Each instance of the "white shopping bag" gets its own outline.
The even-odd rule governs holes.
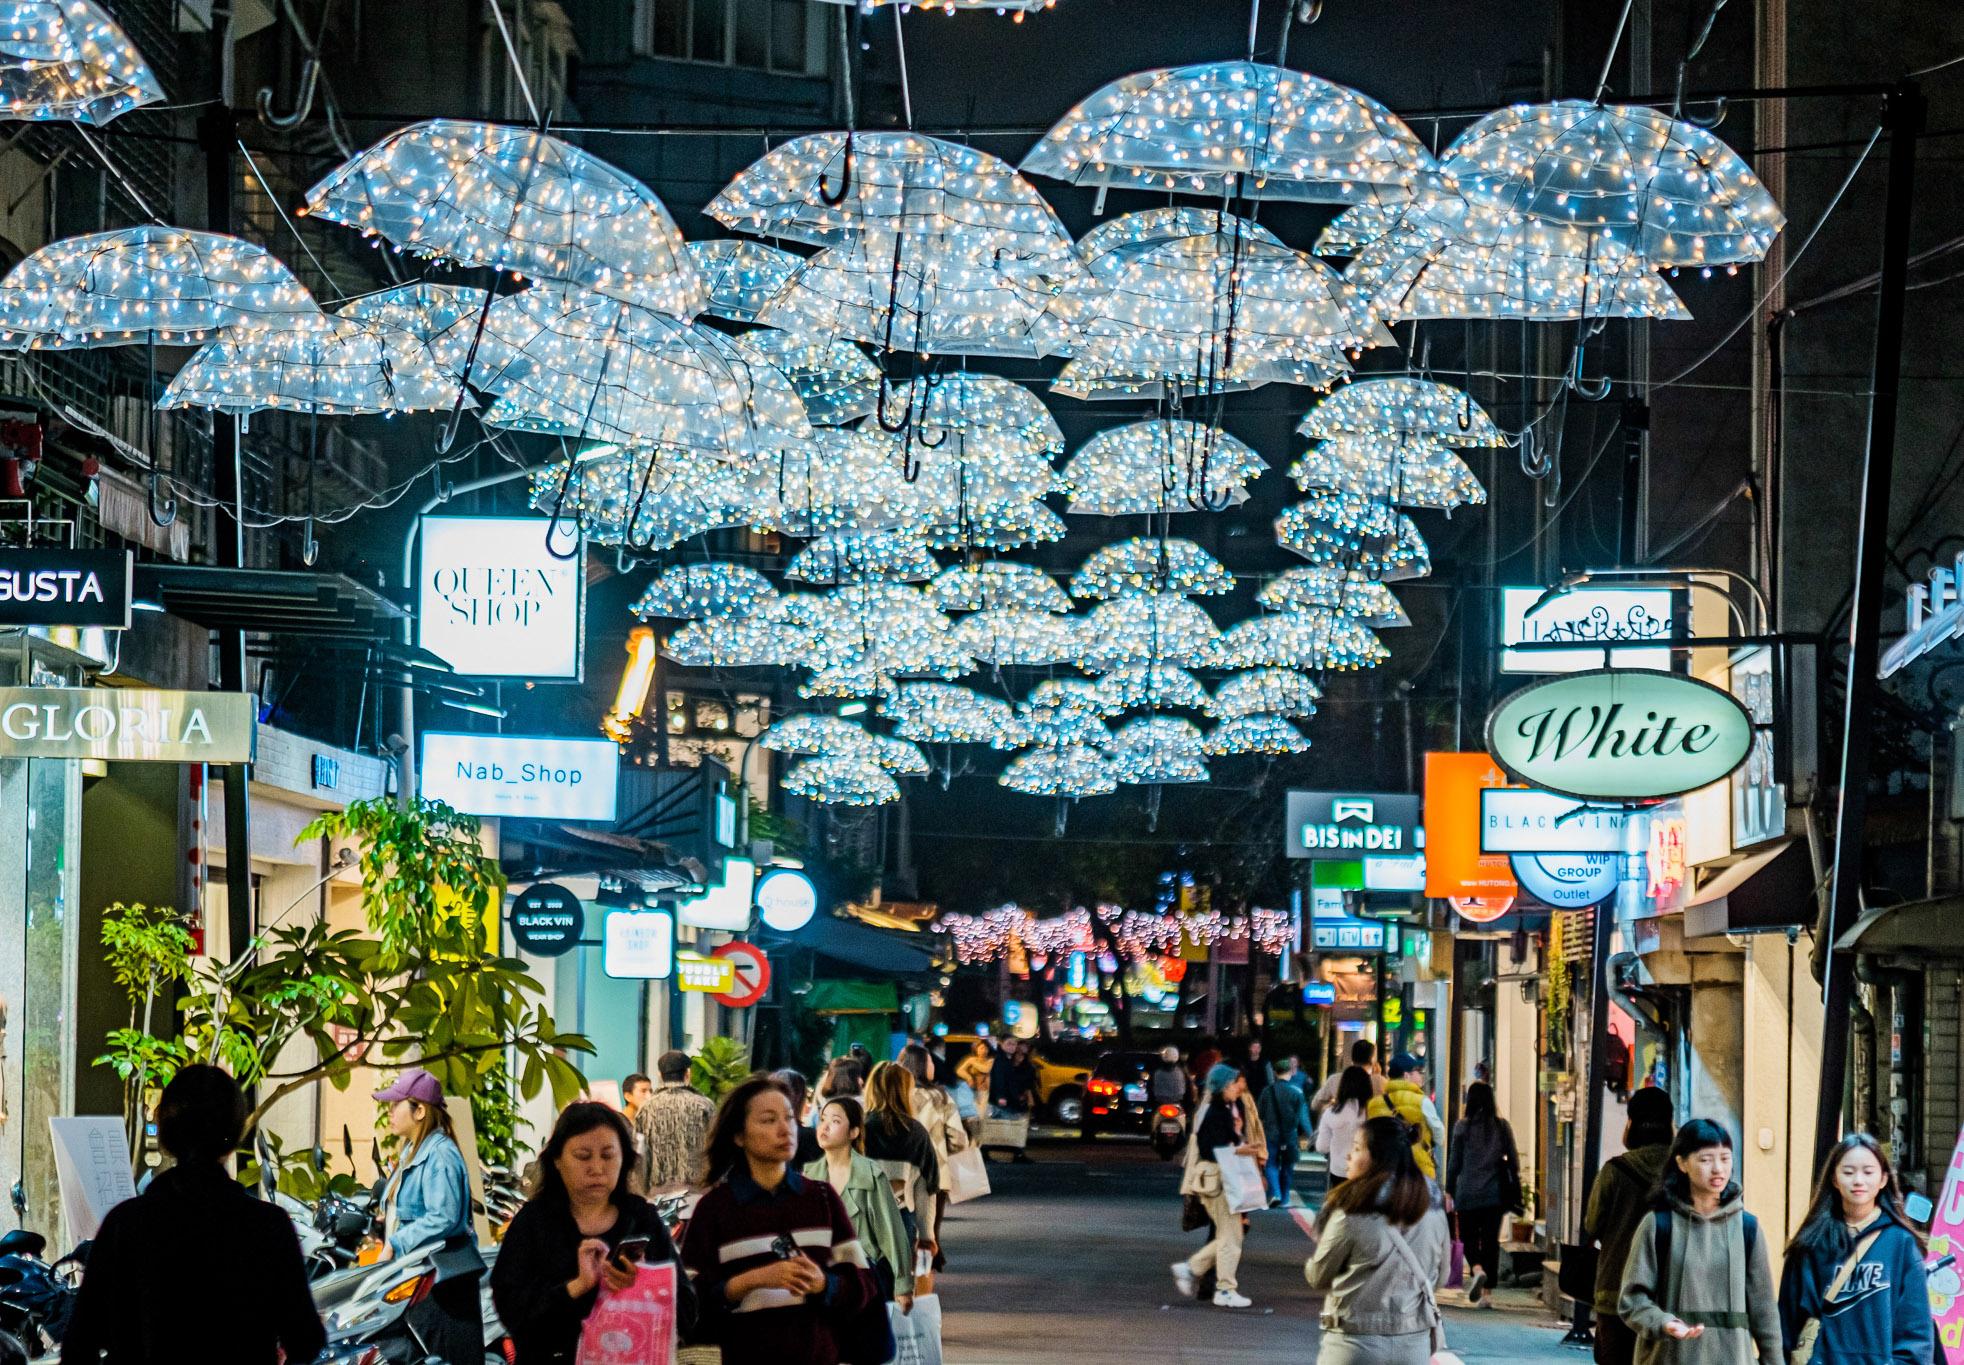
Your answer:
[[[950,1190],[948,1195],[950,1204],[959,1204],[991,1193],[991,1186],[987,1170],[987,1162],[979,1146],[971,1146],[951,1155],[949,1159]]]
[[[1222,1194],[1232,1212],[1241,1213],[1266,1208],[1268,1196],[1261,1172],[1253,1158],[1238,1153],[1233,1147],[1218,1147],[1213,1154],[1222,1176]]]
[[[938,1295],[916,1296],[910,1312],[903,1313],[896,1304],[889,1304],[888,1309],[897,1350],[891,1365],[943,1365],[942,1342],[942,1315]]]

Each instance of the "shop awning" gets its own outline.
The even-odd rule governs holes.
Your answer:
[[[903,977],[932,974],[935,969],[934,957],[919,936],[873,928],[852,920],[820,916],[782,940],[787,947],[807,949],[836,962],[891,977]]]
[[[1814,925],[1819,911],[1812,865],[1807,843],[1800,838],[1787,838],[1767,845],[1722,870],[1693,894],[1684,912],[1683,928],[1686,939],[1731,934],[1780,931]]]
[[[372,639],[392,637],[406,614],[402,608],[363,584],[341,574],[181,565],[138,564],[134,578],[134,596],[139,603],[148,603],[209,629],[334,638]]]
[[[807,1009],[820,1014],[891,1014],[900,1011],[897,987],[891,981],[837,980],[818,979],[811,982],[811,988],[802,1000]]]
[[[1836,948],[1871,955],[1895,954],[1952,957],[1964,956],[1964,896],[1952,896],[1928,900],[1914,901],[1868,911],[1842,937]]]

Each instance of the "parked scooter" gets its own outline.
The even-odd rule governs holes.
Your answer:
[[[1154,1150],[1162,1160],[1169,1160],[1185,1149],[1187,1141],[1187,1116],[1183,1106],[1170,1102],[1161,1104],[1156,1108],[1151,1125],[1151,1141]]]
[[[0,1237],[0,1365],[12,1360],[11,1349],[21,1350],[21,1361],[56,1351],[73,1312],[90,1244],[85,1241],[53,1264],[45,1260],[46,1240],[40,1234],[17,1228]],[[24,1188],[18,1182],[11,1191],[17,1219],[25,1220]]]
[[[408,1316],[446,1278],[433,1259],[440,1246],[434,1245],[375,1266],[343,1270],[315,1283],[314,1296],[328,1334],[328,1345],[318,1360],[319,1365],[420,1365],[431,1354]],[[480,1249],[487,1265],[480,1286],[487,1358],[502,1360],[505,1332],[491,1302],[489,1266],[495,1262],[496,1247]]]

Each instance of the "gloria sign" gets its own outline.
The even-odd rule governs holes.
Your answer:
[[[1508,696],[1490,713],[1486,746],[1503,768],[1528,784],[1585,800],[1638,801],[1678,795],[1727,777],[1748,757],[1754,735],[1751,717],[1730,694],[1695,679],[1665,672],[1608,669],[1579,673],[1531,685]]]
[[[0,626],[58,626],[126,629],[130,626],[132,554],[127,551],[90,551],[29,549],[0,551]]]
[[[474,815],[567,820],[611,821],[615,817],[619,752],[612,740],[553,738],[427,731],[423,737],[423,760],[418,775],[422,795]]]
[[[1420,805],[1418,796],[1406,794],[1312,792],[1289,791],[1285,801],[1285,847],[1289,857],[1315,859],[1358,859],[1364,856],[1408,856],[1419,851]]]
[[[0,688],[0,758],[86,759],[241,764],[253,761],[257,699],[246,693],[161,691],[152,689],[70,688]]]
[[[1500,671],[1514,673],[1569,673],[1601,667],[1605,662],[1605,645],[1665,639],[1671,634],[1672,589],[1577,588],[1545,599],[1541,588],[1520,587],[1502,589],[1502,639],[1504,646],[1575,644],[1577,649],[1503,649]],[[1668,647],[1614,648],[1607,662],[1618,667],[1665,669],[1671,660]]]
[[[545,517],[424,517],[421,524],[421,566],[417,595],[418,644],[448,662],[460,674],[485,677],[520,676],[536,680],[578,680],[581,676],[585,572],[583,549],[562,560],[547,548]]]

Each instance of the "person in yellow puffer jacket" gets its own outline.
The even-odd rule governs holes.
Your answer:
[[[1424,1062],[1408,1053],[1397,1053],[1387,1065],[1387,1083],[1383,1095],[1372,1100],[1367,1110],[1368,1117],[1397,1117],[1413,1132],[1412,1149],[1417,1164],[1426,1178],[1436,1180],[1438,1171],[1443,1168],[1443,1151],[1446,1135],[1442,1119],[1425,1090]]]

